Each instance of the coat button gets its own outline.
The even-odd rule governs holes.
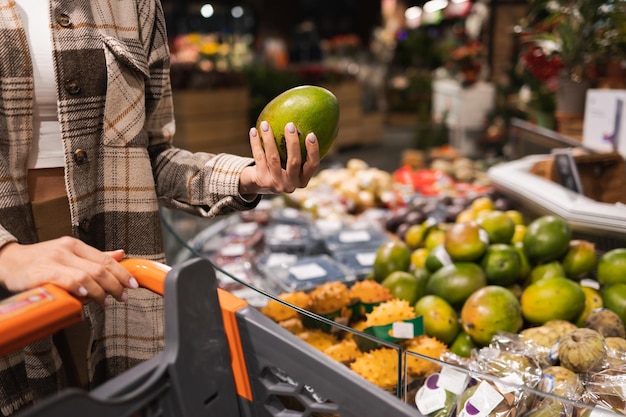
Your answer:
[[[70,79],[65,81],[64,86],[67,92],[72,95],[77,94],[81,91],[81,89],[76,79]]]
[[[68,28],[72,26],[72,24],[68,15],[64,13],[61,13],[56,16],[56,22],[61,26],[65,28]]]
[[[74,152],[73,156],[74,162],[78,164],[79,165],[86,163],[88,160],[88,155],[86,151],[82,149],[78,149]]]
[[[79,224],[80,230],[86,233],[88,233],[90,230],[90,225],[91,227],[90,220],[88,219],[83,219]]]

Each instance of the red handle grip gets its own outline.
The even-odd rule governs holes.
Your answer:
[[[45,285],[20,293],[0,301],[0,356],[4,356],[40,339],[49,336],[62,329],[83,319],[82,302],[66,291],[52,284]],[[171,267],[157,262],[135,258],[130,258],[120,262],[136,279],[141,287],[146,288],[158,294],[163,296],[165,278]]]

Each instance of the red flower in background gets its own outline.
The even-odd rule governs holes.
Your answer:
[[[564,67],[564,65],[561,59],[558,55],[546,55],[541,47],[537,46],[531,46],[526,53],[521,56],[521,60],[530,74],[531,74],[540,81],[545,82],[555,78]]]

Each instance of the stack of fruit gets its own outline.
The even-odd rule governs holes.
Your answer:
[[[554,215],[543,216],[527,223],[521,213],[515,210],[499,210],[488,196],[477,199],[452,222],[422,222],[407,230],[403,238],[390,241],[379,247],[368,280],[380,284],[390,294],[380,299],[383,304],[394,303],[400,315],[388,315],[388,322],[421,316],[426,339],[440,346],[427,354],[439,360],[452,357],[468,366],[484,348],[491,348],[501,335],[515,335],[540,364],[545,375],[551,375],[558,365],[559,375],[574,374],[582,386],[574,399],[593,404],[606,403],[609,396],[611,407],[626,413],[626,394],[606,394],[606,381],[621,381],[625,378],[626,356],[623,323],[626,319],[626,247],[597,253],[593,242],[574,238],[567,222]],[[351,356],[345,362],[372,382],[383,381],[389,386],[390,376],[398,372],[397,363],[383,359],[390,353],[363,352],[350,341]],[[366,320],[348,320],[351,326],[360,331],[374,324],[368,315]],[[383,377],[369,361],[382,361],[391,371]],[[434,367],[406,376],[423,377],[438,370]],[[418,335],[400,344],[411,352]],[[551,394],[560,395],[553,385]],[[537,408],[528,406],[528,413]]]

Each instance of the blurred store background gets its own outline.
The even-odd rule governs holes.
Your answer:
[[[482,154],[505,155],[511,118],[518,118],[582,141],[585,91],[590,88],[624,88],[624,52],[626,48],[623,0],[491,0],[432,0],[426,1],[376,0],[292,1],[238,0],[188,1],[163,0],[171,43],[172,74],[179,143],[193,150],[222,151],[248,155],[247,128],[252,125],[263,106],[278,93],[299,84],[325,85],[338,96],[342,111],[340,131],[334,151],[380,145],[387,133],[402,129],[410,147],[425,150],[448,143],[467,156]],[[559,108],[558,89],[569,81],[569,92],[582,85],[583,97],[576,108]],[[570,96],[566,104],[576,104]]]

